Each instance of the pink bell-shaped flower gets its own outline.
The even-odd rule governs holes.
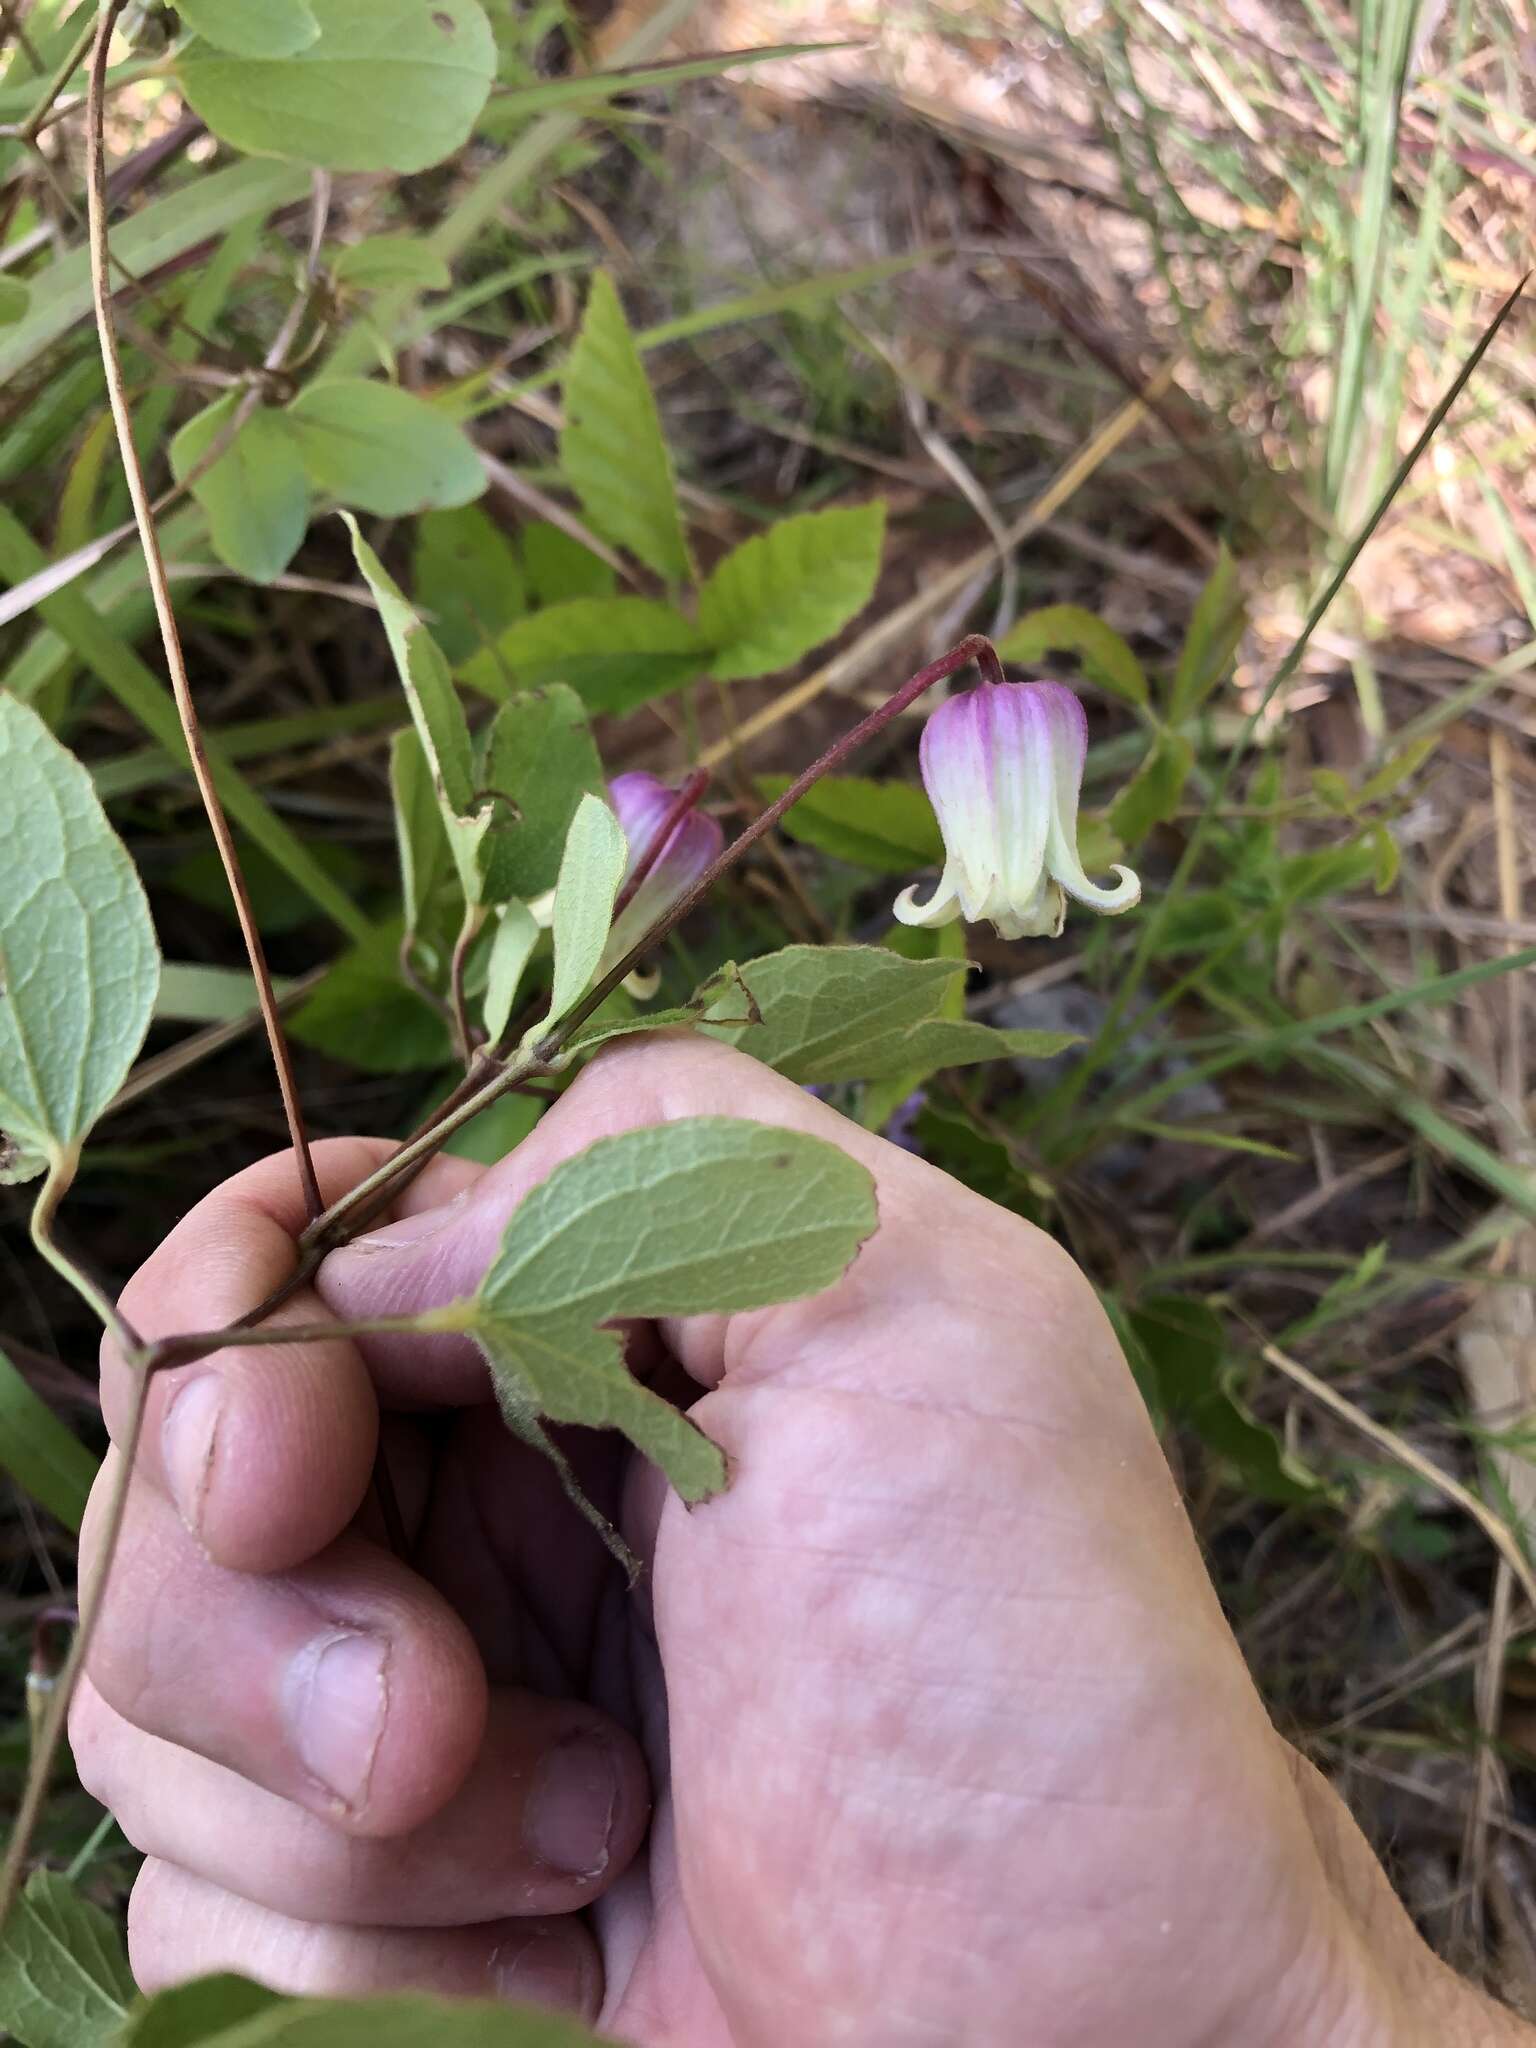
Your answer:
[[[1128,868],[1116,866],[1114,887],[1097,886],[1084,872],[1077,849],[1077,816],[1087,745],[1086,715],[1073,692],[1058,682],[990,683],[947,699],[930,716],[919,747],[922,775],[942,831],[947,860],[935,890],[920,902],[918,886],[905,890],[893,907],[898,921],[934,927],[961,918],[991,922],[1003,937],[1058,936],[1064,924],[1066,895],[1104,914],[1120,914],[1140,901],[1140,881]]]
[[[605,952],[605,961],[617,962],[644,936],[645,932],[695,884],[724,848],[724,833],[719,821],[694,808],[679,818],[633,894],[615,920]],[[608,799],[624,833],[628,848],[625,885],[650,851],[680,793],[647,772],[630,772],[615,777],[608,785]]]

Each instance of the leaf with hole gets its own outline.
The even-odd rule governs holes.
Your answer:
[[[1120,700],[1136,706],[1147,706],[1151,696],[1143,667],[1123,637],[1090,612],[1078,607],[1064,604],[1045,607],[1026,614],[997,644],[997,652],[1004,661],[1032,667],[1050,652],[1067,652],[1075,657],[1086,678]]]
[[[670,585],[690,579],[692,566],[678,504],[671,461],[644,367],[611,279],[601,271],[594,276],[583,322],[566,369],[563,386],[565,424],[560,439],[560,461],[592,528],[606,540],[626,549]]]
[[[116,1094],[143,1042],[154,1007],[161,966],[149,907],[131,859],[107,820],[86,769],[53,737],[35,711],[0,692],[0,766],[6,794],[0,809],[0,1129],[51,1159],[68,1160]]]
[[[0,2027],[23,2048],[102,2048],[116,2038],[136,1993],[121,1935],[115,1921],[56,1873],[41,1869],[34,1872],[0,1932]]]
[[[699,594],[698,625],[713,649],[709,672],[724,681],[758,676],[786,668],[844,628],[870,602],[879,572],[885,525],[885,504],[875,499],[863,505],[803,514],[780,521],[727,554],[711,573]]]
[[[707,664],[707,647],[697,629],[671,606],[635,596],[579,598],[534,612],[511,623],[494,642],[461,669],[463,680],[494,698],[504,697],[511,683],[530,686],[555,680],[571,685],[592,712],[624,713],[699,676]]]
[[[872,1177],[837,1147],[800,1134],[727,1118],[700,1118],[632,1131],[599,1142],[561,1165],[519,1205],[477,1296],[466,1308],[470,1329],[485,1351],[502,1401],[553,1421],[617,1428],[664,1470],[685,1500],[700,1501],[724,1486],[727,1468],[720,1450],[681,1413],[630,1375],[613,1320],[749,1310],[817,1293],[839,1278],[877,1221]]]
[[[964,960],[910,960],[884,948],[861,946],[793,946],[745,964],[739,972],[759,1008],[760,1024],[723,1023],[716,1007],[705,1015],[705,1028],[792,1079],[807,1084],[881,1080],[914,1072],[928,1073],[1003,1057],[1049,1057],[1079,1041],[1070,1034],[998,1029],[943,1014],[955,978],[967,972]]]
[[[547,1015],[529,1031],[527,1043],[535,1043],[562,1020],[589,990],[601,964],[627,859],[626,837],[611,809],[597,796],[585,793],[580,799],[567,834],[556,883],[551,923],[554,951],[554,972]]]
[[[484,739],[480,783],[496,804],[496,824],[481,844],[482,898],[489,902],[537,898],[555,885],[571,824],[583,795],[601,795],[605,786],[602,765],[578,696],[561,684],[511,697],[494,718]]]
[[[486,480],[477,453],[462,429],[439,409],[400,387],[364,378],[339,377],[319,380],[298,394],[284,413],[309,482],[345,507],[380,517],[393,517],[437,507],[464,505],[482,494]]]
[[[293,56],[316,41],[321,31],[308,0],[218,0],[177,0],[177,12],[184,27],[202,38],[219,51],[245,58],[278,59]]]
[[[319,33],[302,47],[287,54],[238,54],[199,37],[177,57],[175,71],[190,106],[222,140],[255,156],[273,156],[333,170],[416,172],[443,161],[465,143],[494,83],[497,58],[494,38],[480,0],[306,0]],[[225,14],[263,15],[269,4],[225,0]]]
[[[912,783],[829,776],[818,781],[786,814],[781,827],[788,837],[849,863],[890,876],[942,862],[945,854],[942,834],[928,796]],[[756,777],[755,788],[765,802],[777,798],[790,785],[788,776]]]
[[[259,407],[241,423],[222,453],[201,474],[192,475],[217,443],[230,434],[240,403],[239,395],[231,392],[188,421],[174,437],[170,450],[171,469],[178,482],[194,476],[189,488],[207,516],[214,552],[235,571],[264,584],[283,574],[303,540],[309,519],[310,493],[300,452],[283,414]]]

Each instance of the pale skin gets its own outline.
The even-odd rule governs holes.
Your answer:
[[[814,1301],[634,1333],[633,1363],[684,1400],[732,1458],[731,1489],[691,1513],[616,1443],[577,1435],[582,1474],[649,1565],[643,1593],[629,1596],[534,1454],[505,1434],[463,1339],[386,1337],[224,1353],[160,1377],[104,1626],[71,1725],[81,1776],[148,1856],[129,1914],[133,1967],[146,1989],[229,1968],[292,1991],[351,1994],[409,1986],[561,2005],[641,2048],[1528,2048],[1536,2035],[1456,1979],[1423,1947],[1342,1805],[1273,1731],[1224,1622],[1137,1391],[1087,1281],[1055,1243],[733,1051],[687,1039],[616,1046],[584,1074],[516,1154],[489,1171],[441,1159],[401,1199],[401,1221],[342,1253],[282,1313],[296,1322],[410,1312],[469,1292],[520,1196],[597,1137],[686,1115],[726,1114],[800,1128],[843,1146],[875,1173],[882,1223],[843,1281]],[[230,1321],[286,1275],[304,1213],[291,1158],[268,1160],[217,1189],[178,1226],[125,1292],[124,1308],[147,1337]],[[388,1550],[368,1494],[380,1413],[411,1542],[408,1562]],[[388,1155],[361,1138],[317,1148],[327,1200]],[[122,1429],[129,1383],[108,1347],[102,1388],[109,1425]]]

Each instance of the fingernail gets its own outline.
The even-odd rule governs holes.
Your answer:
[[[593,2019],[601,2006],[601,1974],[590,1938],[566,1921],[535,1926],[494,1948],[488,1961],[492,1995]]]
[[[457,1206],[458,1198],[453,1203],[412,1214],[352,1240],[342,1252],[385,1252],[413,1245],[435,1234],[446,1226]]]
[[[531,1853],[548,1868],[585,1879],[599,1875],[606,1866],[619,1789],[617,1759],[611,1744],[598,1734],[584,1733],[568,1738],[546,1754],[537,1766],[528,1795],[523,1821],[524,1839]]]
[[[349,1630],[331,1630],[308,1644],[291,1663],[284,1684],[283,1711],[291,1742],[306,1771],[350,1811],[364,1804],[387,1709],[387,1644],[376,1636]]]
[[[198,1536],[216,1451],[222,1384],[219,1374],[207,1372],[190,1380],[177,1391],[161,1424],[162,1460],[172,1495],[183,1523],[194,1536]]]

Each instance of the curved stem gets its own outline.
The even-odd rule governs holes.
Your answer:
[[[324,1207],[311,1156],[297,1084],[256,919],[233,840],[206,755],[149,496],[134,441],[115,326],[110,287],[103,106],[110,40],[126,0],[106,0],[97,25],[90,69],[87,132],[87,184],[91,281],[108,395],[175,698],[195,779],[232,895],[249,958],[309,1215],[319,1217]]]
[[[77,1149],[51,1160],[46,1178],[34,1205],[30,1222],[31,1241],[39,1253],[82,1298],[115,1339],[126,1357],[141,1349],[139,1337],[108,1296],[83,1269],[76,1265],[55,1241],[52,1232],[58,1209],[74,1178],[79,1156]]]

